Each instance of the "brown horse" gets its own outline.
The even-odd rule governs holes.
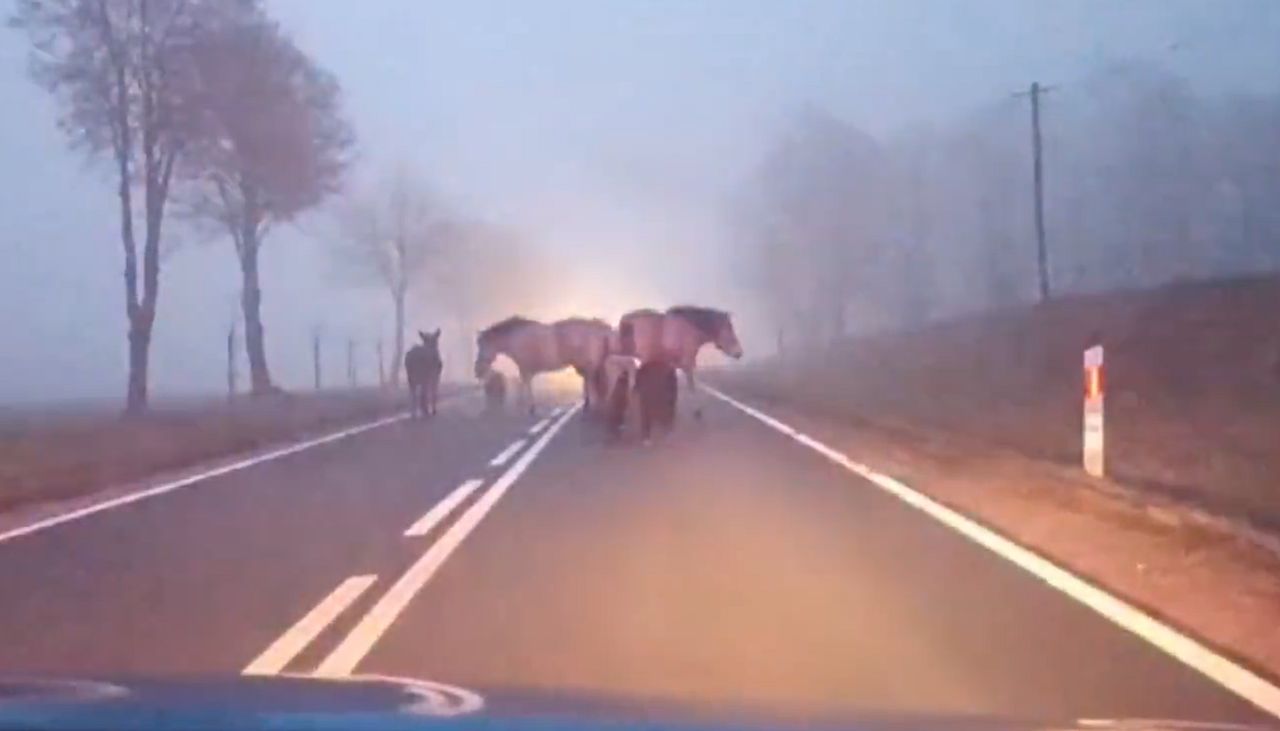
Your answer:
[[[516,364],[521,380],[521,392],[530,412],[534,411],[532,380],[537,374],[572,367],[582,376],[593,373],[604,356],[613,331],[605,321],[582,318],[570,318],[550,324],[515,316],[499,322],[480,332],[477,338],[476,378],[483,379],[488,375],[498,354],[506,355]],[[591,391],[584,376],[584,397],[589,403]]]
[[[665,434],[673,428],[678,391],[676,368],[664,360],[652,360],[643,364],[635,357],[619,354],[609,354],[594,375],[594,384],[596,391],[596,414],[601,417],[610,435],[615,438],[620,436],[633,402],[638,411],[639,436],[647,444],[650,440],[655,427]]]
[[[616,437],[620,436],[628,413],[631,393],[639,363],[634,357],[611,353],[604,358],[596,370],[592,373],[592,385],[594,392],[594,413],[602,419],[611,436]]]
[[[583,392],[584,406],[591,407],[593,399],[593,390],[590,377],[598,368],[609,352],[609,345],[614,336],[614,329],[604,320],[574,317],[556,321],[552,326],[555,330],[558,346],[566,364],[574,368],[583,381]]]
[[[419,332],[421,342],[409,349],[404,358],[404,366],[412,402],[412,416],[416,418],[423,416],[434,416],[437,411],[439,384],[443,366],[439,348],[440,328],[431,333]]]
[[[729,313],[711,308],[691,306],[675,306],[663,313],[653,310],[638,310],[624,315],[620,321],[617,337],[618,347],[621,352],[635,356],[643,363],[659,360],[666,362],[684,371],[689,388],[695,388],[694,373],[698,352],[704,344],[711,343],[720,351],[734,359],[742,358],[743,350],[735,331]]]
[[[675,368],[664,360],[654,360],[646,363],[637,370],[634,377],[634,389],[637,397],[640,414],[640,436],[647,444],[650,440],[655,425],[662,433],[670,432],[674,424],[678,392],[678,382]]]

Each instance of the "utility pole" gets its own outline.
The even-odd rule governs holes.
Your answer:
[[[1044,220],[1043,201],[1043,172],[1040,118],[1040,96],[1052,90],[1052,86],[1042,86],[1037,82],[1033,82],[1027,92],[1018,92],[1013,96],[1029,96],[1031,101],[1035,224],[1037,241],[1037,256],[1040,302],[1048,301],[1051,293]]]
[[[313,332],[312,347],[314,387],[316,391],[321,390],[322,384],[321,359],[321,346],[320,331],[317,327]]]
[[[357,382],[355,356],[355,340],[350,338],[347,340],[347,368],[349,387],[352,389],[356,388]]]

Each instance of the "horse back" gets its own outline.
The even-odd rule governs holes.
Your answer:
[[[514,333],[508,338],[503,352],[514,361],[522,374],[531,374],[560,369],[569,364],[561,357],[555,326],[542,323],[535,323],[527,326]]]
[[[639,310],[626,315],[620,320],[618,337],[622,353],[636,357],[642,362],[665,357],[663,345],[664,315],[654,310]]]
[[[605,356],[614,329],[603,320],[590,320],[582,318],[570,318],[553,324],[556,339],[557,357],[561,364],[573,366],[581,374],[593,371]]]

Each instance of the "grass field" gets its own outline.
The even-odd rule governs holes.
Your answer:
[[[1067,298],[1038,307],[998,312],[903,333],[848,340],[821,354],[761,363],[733,375],[736,386],[764,397],[776,397],[832,417],[867,421],[883,428],[945,434],[1061,465],[1079,465],[1081,433],[1082,351],[1094,332],[1099,333],[1106,348],[1106,421],[1109,475],[1134,489],[1152,492],[1280,532],[1280,277],[1272,276],[1210,283],[1175,285],[1153,290]]]
[[[62,405],[48,409],[26,407],[0,412],[0,511],[29,502],[68,498],[241,452],[245,452],[393,412],[404,407],[403,396],[371,389],[242,399],[232,402],[193,399],[159,404],[145,417],[123,421],[117,410],[104,404]]]

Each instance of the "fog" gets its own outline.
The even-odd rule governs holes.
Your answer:
[[[373,187],[396,165],[414,170],[448,209],[512,232],[523,253],[501,261],[520,270],[467,281],[476,321],[515,313],[550,318],[579,314],[614,319],[630,308],[690,302],[731,310],[749,355],[773,353],[778,329],[813,315],[803,296],[815,288],[796,261],[822,262],[832,248],[866,253],[872,259],[842,259],[838,330],[877,329],[1035,298],[1028,101],[1011,95],[1036,81],[1055,87],[1044,99],[1046,214],[1057,289],[1084,291],[1280,265],[1275,204],[1280,126],[1280,5],[1271,0],[1216,2],[1133,1],[665,2],[428,3],[417,0],[276,0],[267,8],[306,53],[336,76],[357,142],[347,190]],[[4,210],[0,401],[25,401],[119,396],[127,368],[118,212],[110,167],[71,149],[56,125],[57,105],[27,75],[28,38],[9,30],[0,36],[0,91],[8,104],[0,126],[0,196]],[[362,382],[376,381],[373,343],[391,338],[392,303],[378,288],[352,286],[333,257],[333,209],[343,192],[293,223],[276,226],[262,249],[263,320],[273,376],[285,389],[311,386],[311,334],[323,334],[326,378],[345,377],[345,342],[358,342]],[[155,395],[219,392],[224,386],[226,330],[239,316],[240,270],[226,237],[198,235],[177,218],[168,221],[150,381]],[[443,327],[455,373],[476,322],[462,322],[431,275],[409,295],[408,329]],[[1152,234],[1207,190],[1222,193],[1204,212]],[[1226,160],[1268,179],[1244,183],[1221,171]],[[894,295],[849,296],[870,275]],[[1252,195],[1261,196],[1247,234],[1236,223]],[[781,215],[793,226],[781,248],[772,227]],[[890,281],[884,260],[914,251]],[[1237,255],[1221,256],[1227,231],[1238,232]],[[928,292],[926,304],[903,304],[903,290]],[[795,182],[767,173],[780,158]],[[1161,245],[1180,254],[1166,267]]]

